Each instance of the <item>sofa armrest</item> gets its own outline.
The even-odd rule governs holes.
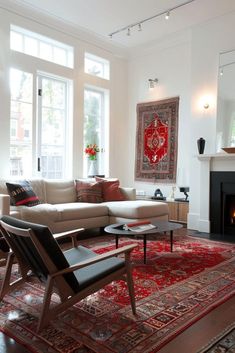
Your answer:
[[[0,194],[0,216],[5,215],[9,215],[10,213],[10,196],[5,194]]]
[[[135,188],[119,187],[120,190],[127,200],[136,200],[136,190]]]

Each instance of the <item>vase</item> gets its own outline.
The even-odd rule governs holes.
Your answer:
[[[90,160],[89,164],[88,177],[93,177],[97,175],[98,175],[98,169],[97,160]]]
[[[203,139],[202,137],[198,139],[197,142],[198,150],[199,154],[203,154],[204,153],[205,145],[205,139]]]

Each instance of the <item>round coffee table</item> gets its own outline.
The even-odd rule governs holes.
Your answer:
[[[109,233],[110,234],[115,235],[116,241],[116,248],[118,248],[118,245],[119,237],[126,236],[132,238],[136,237],[137,236],[141,236],[143,237],[144,259],[144,264],[146,264],[146,254],[147,240],[148,236],[164,232],[164,233],[169,232],[170,234],[170,247],[171,253],[173,250],[173,231],[177,229],[179,229],[183,227],[183,225],[179,223],[170,222],[166,221],[153,221],[152,224],[156,226],[156,228],[149,230],[148,230],[141,232],[135,232],[128,230],[124,230],[123,228],[123,224],[118,223],[107,226],[104,228],[105,232]]]

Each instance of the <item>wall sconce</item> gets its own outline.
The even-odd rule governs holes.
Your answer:
[[[155,88],[158,82],[158,79],[156,78],[154,79],[148,79],[149,88],[151,89]]]
[[[204,109],[208,109],[209,107],[209,103],[207,102],[205,102],[203,106]]]

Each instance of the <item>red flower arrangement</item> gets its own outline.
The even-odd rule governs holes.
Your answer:
[[[85,149],[85,152],[88,157],[89,160],[96,160],[97,158],[97,153],[100,151],[97,145],[95,144],[88,144]]]

